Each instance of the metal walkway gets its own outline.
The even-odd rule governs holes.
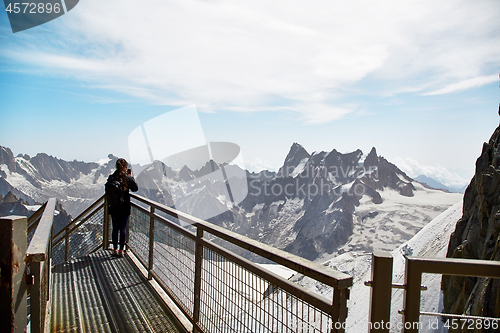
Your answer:
[[[52,290],[52,309],[51,332],[186,332],[169,309],[165,305],[138,269],[127,255],[122,258],[113,257],[111,251],[99,251],[90,255],[62,264],[54,266],[52,276],[53,281]]]

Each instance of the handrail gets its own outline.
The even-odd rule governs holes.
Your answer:
[[[92,211],[104,200],[105,196],[106,195],[104,195],[99,198],[80,214],[69,223],[52,238],[57,239],[77,222]]]
[[[131,193],[131,197],[183,221],[229,242],[259,255],[267,259],[271,259],[278,264],[285,266],[297,272],[315,279],[320,282],[335,288],[347,288],[352,286],[352,277],[344,273],[327,269],[323,266],[307,260],[295,255],[259,242],[244,236],[215,225],[164,205],[155,202],[139,195]]]
[[[420,315],[420,298],[421,290],[420,286],[423,273],[430,273],[448,275],[466,276],[500,278],[500,262],[495,261],[472,259],[446,258],[440,259],[417,257],[406,257],[405,286],[406,284],[404,299],[403,324],[410,323],[405,329],[404,333],[413,333],[419,331],[411,323],[418,323]],[[446,316],[446,314],[441,315]]]
[[[47,202],[45,202],[39,209],[28,218],[28,228],[27,232],[29,233],[34,229],[36,228],[39,222],[39,219],[43,213],[47,204]]]
[[[500,262],[485,260],[450,258],[431,258],[406,256],[405,277],[405,284],[400,287],[404,290],[404,310],[397,311],[404,316],[400,328],[406,333],[415,333],[421,328],[420,315],[485,320],[500,320],[500,318],[491,318],[476,316],[452,315],[443,313],[425,312],[420,312],[421,291],[426,290],[422,285],[422,273],[448,275],[482,277],[500,278]],[[390,315],[392,289],[393,265],[393,258],[390,252],[375,251],[372,255],[372,281],[364,284],[371,287],[371,291],[369,327],[369,332],[389,332],[391,320]]]
[[[149,206],[149,210],[132,201],[133,213],[131,223],[134,234],[133,240],[129,244],[131,250],[148,272],[148,279],[155,278],[162,288],[192,323],[195,332],[204,332],[207,325],[214,325],[214,320],[226,321],[225,316],[238,323],[243,319],[247,324],[250,317],[255,319],[256,314],[246,314],[245,308],[249,306],[260,315],[270,316],[271,323],[276,321],[286,329],[290,329],[289,318],[295,318],[297,325],[317,325],[301,317],[288,307],[292,303],[281,304],[279,300],[270,301],[272,305],[260,305],[251,301],[246,305],[230,299],[229,303],[237,302],[233,310],[225,309],[226,314],[214,312],[207,303],[214,302],[221,303],[210,297],[211,293],[223,293],[212,284],[218,284],[229,291],[237,293],[247,293],[232,284],[239,284],[253,293],[259,293],[246,279],[250,277],[270,285],[269,296],[273,293],[274,288],[278,288],[282,300],[290,297],[301,304],[302,312],[319,311],[323,326],[327,320],[328,332],[344,332],[347,313],[347,300],[349,296],[349,288],[352,284],[352,277],[344,273],[327,269],[317,264],[204,221],[136,194],[131,194],[131,198]],[[204,231],[226,241],[329,286],[333,288],[333,299],[329,300],[305,289],[204,238]],[[157,256],[164,256],[166,260],[180,260],[181,275],[186,276],[186,280],[166,277],[167,283],[159,275],[161,271],[154,271],[154,265],[163,265],[159,262],[153,263]],[[177,254],[171,254],[164,246],[175,249],[177,240],[169,241],[171,235],[160,228],[165,236],[164,240],[155,240],[156,221],[186,239],[179,242],[188,248],[175,250]],[[192,225],[196,230],[196,234],[157,213],[161,212]],[[171,290],[166,284],[179,288],[177,284],[186,289],[185,292]],[[279,307],[282,317],[274,317],[272,307]],[[204,297],[204,306],[210,313],[201,313],[201,297]],[[217,263],[228,263],[226,268],[219,268]],[[318,333],[318,326],[312,329]],[[240,315],[234,311],[243,311]],[[148,249],[144,246],[149,241]],[[319,329],[323,333],[324,326]],[[193,293],[189,300],[189,293]],[[302,329],[297,326],[296,330]]]
[[[30,244],[27,250],[26,256],[28,262],[38,262],[45,261],[47,258],[48,247],[52,239],[51,235],[56,202],[56,198],[50,198],[47,202],[41,218],[39,222]]]
[[[55,262],[58,263],[69,260],[69,259],[74,257],[74,255],[79,256],[86,255],[96,251],[104,245],[103,239],[100,239],[100,235],[103,234],[102,229],[108,227],[106,226],[105,201],[105,196],[103,195],[95,201],[86,209],[56,234],[53,238],[53,246],[56,252],[57,252]],[[89,248],[81,249],[82,244],[72,243],[70,250],[70,242],[73,236],[75,236],[75,231],[83,229],[83,232],[88,231],[88,222],[100,225],[98,228],[94,226],[93,231],[98,238],[94,238],[92,244],[85,244],[91,247]],[[103,211],[104,218],[100,221],[99,213]],[[95,221],[96,213],[97,215],[97,221]]]
[[[199,241],[203,244],[202,245],[213,250],[215,252],[222,254],[241,266],[243,266],[251,272],[256,274],[268,280],[273,285],[279,286],[280,288],[297,297],[304,300],[325,312],[331,312],[332,301],[305,289],[299,290],[296,285],[285,279],[271,272],[264,269],[250,261],[221,247],[209,241],[203,239]]]
[[[88,214],[90,215],[83,217],[85,218],[76,219],[67,227],[62,230],[68,234],[72,233],[76,230],[90,218],[91,214]],[[61,234],[62,233],[58,233],[54,238],[54,245],[58,244],[62,239]],[[98,210],[104,207],[104,203],[100,204],[102,205],[96,205],[95,210]]]
[[[264,269],[250,261],[234,253],[233,253],[214,243],[204,239],[200,239],[199,241],[203,246],[208,248],[227,257],[236,263],[244,267],[250,271],[269,280],[274,285],[279,285],[283,289],[295,296],[305,300],[321,309],[322,311],[329,312],[331,311],[332,302],[329,300],[321,296],[306,290],[299,290],[296,285],[271,272]],[[152,214],[140,206],[133,205],[147,215],[151,215],[165,225],[176,230],[186,236],[196,241],[196,235],[157,214]],[[146,263],[138,256],[139,261],[146,267],[147,267]]]
[[[51,264],[52,244],[52,234],[56,202],[56,198],[50,198],[42,208],[43,212],[37,226],[26,253],[26,262],[29,267],[30,274],[28,276],[30,292],[31,328],[31,332],[44,332],[45,327],[45,318],[47,314],[47,304],[50,299]]]

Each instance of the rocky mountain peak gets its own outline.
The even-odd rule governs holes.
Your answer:
[[[11,150],[10,149],[6,147],[0,146],[0,164],[4,164],[7,165],[8,169],[12,171],[14,171],[16,166],[15,163],[14,156]],[[2,173],[1,169],[0,171],[0,175]]]
[[[495,260],[500,262],[500,198],[499,194],[500,184],[500,127],[497,127],[488,143],[484,143],[481,155],[477,160],[475,174],[465,192],[463,202],[463,217],[457,222],[455,230],[450,238],[447,257],[470,259]],[[464,314],[489,317],[498,317],[500,313],[500,284],[494,279],[453,276],[443,276],[442,283],[444,307],[445,313]]]
[[[194,172],[194,174],[196,177],[200,177],[208,175],[215,171],[220,169],[220,167],[218,163],[211,159],[212,160],[207,161],[203,167],[198,170]]]
[[[15,157],[19,157],[24,159],[28,161],[32,158],[27,154],[20,154],[22,153],[19,154]]]
[[[187,182],[196,178],[191,169],[185,165],[185,166],[182,167],[177,176],[178,179],[183,181]]]
[[[304,149],[304,147],[297,142],[293,143],[282,167],[278,173],[279,175],[283,175],[284,177],[288,177],[301,162],[303,159],[308,159],[312,156]]]
[[[364,163],[363,163],[365,167],[376,166],[378,163],[378,157],[375,146],[374,148],[373,146],[370,152],[365,159]]]

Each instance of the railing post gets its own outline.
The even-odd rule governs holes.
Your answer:
[[[404,300],[403,321],[404,333],[417,333],[419,330],[420,305],[421,287],[422,272],[417,261],[412,261],[411,258],[406,258],[405,279],[405,285]]]
[[[370,303],[369,332],[380,332],[388,333],[390,328],[390,315],[391,307],[392,285],[393,259],[392,255],[388,252],[376,251],[372,254],[372,266],[371,289]]]
[[[53,222],[56,204],[55,198],[50,198],[44,211],[34,235],[26,252],[26,261],[30,263],[31,281],[30,289],[31,333],[44,332],[45,326],[45,321],[47,317],[47,306],[50,306],[49,298],[50,298],[49,288],[50,278],[50,258],[52,242],[53,228]]]
[[[30,299],[31,321],[31,333],[37,333],[41,331],[42,324],[42,320],[41,307],[41,302],[42,292],[41,288],[42,272],[42,262],[36,261],[32,261],[30,264],[30,271],[32,279],[32,284],[30,287]]]
[[[103,247],[105,250],[109,248],[109,240],[110,220],[110,216],[109,216],[107,200],[106,195],[104,198],[104,215],[103,234]]]
[[[27,218],[20,216],[7,216],[0,219],[0,269],[1,273],[0,282],[0,327],[2,332],[25,332],[27,323],[27,300],[25,276],[25,259],[27,247]]]
[[[52,269],[51,271],[52,259],[52,246],[53,232],[53,228],[51,228],[51,230],[49,240],[48,254],[47,257],[45,264],[48,265],[48,269],[46,269],[47,287],[46,297],[46,301],[50,301],[50,297],[51,287],[50,289],[51,283],[51,277]]]
[[[65,262],[67,262],[69,257],[69,232],[67,229],[65,232]]]
[[[334,288],[333,301],[332,308],[332,321],[330,326],[329,331],[333,333],[341,333],[345,332],[345,325],[348,312],[347,305],[347,301],[349,297],[350,292],[348,288]]]
[[[200,240],[203,238],[203,230],[197,226],[196,246],[195,253],[195,264],[194,297],[193,322],[193,332],[196,333],[201,332],[198,325],[200,317],[200,306],[201,284],[202,267],[203,255],[203,246]]]
[[[148,267],[148,280],[150,280],[154,277],[152,275],[153,269],[154,256],[153,258],[154,251],[154,239],[155,219],[154,217],[155,209],[152,205],[150,208],[150,214],[151,212],[150,218],[149,239],[149,253],[148,260],[149,258]]]

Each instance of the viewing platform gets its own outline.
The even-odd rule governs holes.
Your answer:
[[[132,193],[132,210],[128,226],[126,255],[114,258],[110,249],[110,218],[105,197],[101,197],[59,232],[52,234],[56,201],[52,198],[30,217],[12,216],[0,218],[0,259],[1,267],[0,302],[0,327],[2,332],[199,332],[207,333],[224,332],[250,333],[345,332],[348,311],[347,306],[353,277],[258,242]],[[405,299],[401,318],[405,333],[418,332],[411,323],[418,323],[421,315],[439,316],[443,314],[420,312],[421,280],[422,273],[491,277],[500,278],[500,262],[477,260],[439,259],[406,257],[405,285],[392,285],[392,257],[385,253],[374,253],[372,259],[372,280],[366,284],[372,289],[369,322],[380,323],[390,321],[391,291],[395,287],[404,289]],[[327,298],[279,276],[233,251],[292,269],[300,279],[309,279],[317,286],[321,286]],[[387,328],[375,327],[368,332],[390,332]],[[477,318],[458,314],[458,318]]]

